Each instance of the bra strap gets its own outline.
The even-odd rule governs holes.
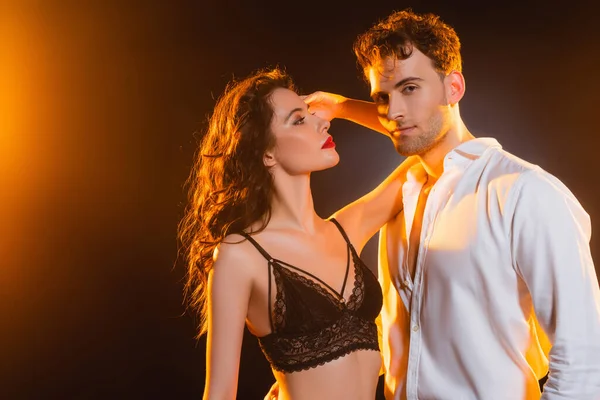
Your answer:
[[[272,271],[274,260],[270,255],[263,247],[259,245],[255,239],[245,232],[240,232],[241,235],[254,245],[255,248],[267,259],[268,263],[268,294],[268,310],[269,320],[272,332],[275,332],[275,328],[273,323],[272,312],[272,305],[271,298],[272,286],[271,282],[272,278]]]

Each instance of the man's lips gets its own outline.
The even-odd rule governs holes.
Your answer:
[[[409,126],[411,127],[406,127],[394,129],[391,133],[393,134],[391,135],[397,136],[404,135],[412,132],[415,128],[415,126]]]

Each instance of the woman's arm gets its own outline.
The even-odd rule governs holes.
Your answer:
[[[407,158],[378,186],[373,190],[357,200],[344,207],[333,215],[342,225],[346,231],[356,249],[359,253],[368,240],[385,224],[400,212],[403,206],[402,199],[402,186],[406,181],[407,170],[419,162],[418,156],[412,156]]]
[[[213,268],[209,274],[207,291],[208,299],[208,323],[206,362],[207,370],[203,400],[232,400],[236,398],[240,357],[244,328],[252,286],[252,279],[247,260],[240,245],[234,244],[222,243],[215,252]]]
[[[380,133],[389,136],[389,132],[382,126],[379,120],[376,105],[376,103],[348,98],[340,95],[321,91],[318,91],[303,97],[304,101],[309,105],[309,109],[320,117],[329,120],[337,118],[348,120]]]
[[[408,158],[394,171],[374,190],[340,210],[333,215],[343,226],[354,245],[359,252],[369,239],[386,223],[402,210],[402,186],[406,179],[406,174],[409,168],[419,162],[416,155]],[[308,104],[310,111],[322,118],[329,120],[340,118],[354,122],[388,136],[389,134],[380,123],[375,103],[351,99],[332,93],[318,91],[303,97],[304,101]]]

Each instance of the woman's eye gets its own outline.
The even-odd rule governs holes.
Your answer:
[[[301,118],[295,121],[294,124],[295,125],[300,125],[304,123],[305,119],[305,117],[301,117]]]

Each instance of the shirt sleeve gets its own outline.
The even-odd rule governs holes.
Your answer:
[[[527,285],[534,306],[536,317],[552,344],[549,354],[549,376],[544,388],[542,400],[595,400],[600,399],[600,290],[590,250],[591,223],[588,215],[570,191],[557,179],[541,170],[533,170],[524,173],[517,181],[514,194],[514,207],[511,224],[511,241],[513,264]]]

